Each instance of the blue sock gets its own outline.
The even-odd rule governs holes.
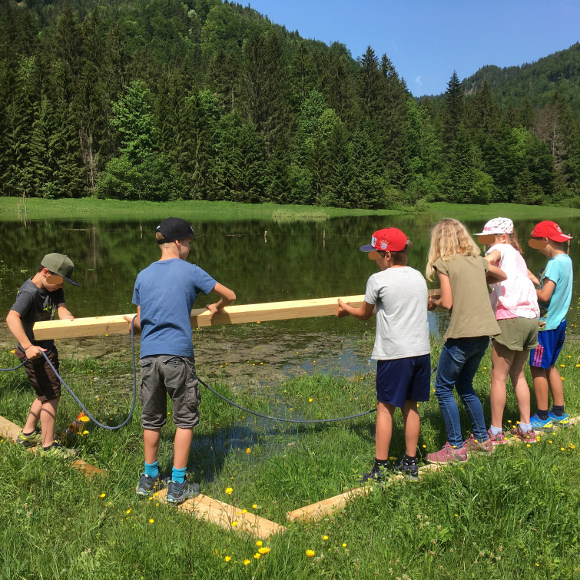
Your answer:
[[[155,463],[149,464],[145,462],[145,474],[148,476],[153,477],[157,477],[159,474],[158,461],[153,462]]]
[[[172,480],[177,482],[181,484],[182,483],[184,482],[187,468],[178,469],[174,467],[173,466],[172,473]]]

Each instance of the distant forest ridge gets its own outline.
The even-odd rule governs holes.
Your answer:
[[[302,38],[247,7],[219,0],[25,0],[0,0],[0,165],[0,195],[52,198],[93,196],[132,200],[205,199],[371,208],[410,206],[432,201],[463,203],[515,202],[529,204],[559,204],[580,207],[579,44],[523,67],[485,67],[462,83],[454,73],[443,96],[414,99],[386,54],[377,55],[371,47],[355,60],[342,43],[327,44]]]

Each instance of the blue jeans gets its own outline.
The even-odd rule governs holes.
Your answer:
[[[453,392],[455,387],[469,415],[472,425],[472,431],[474,438],[481,442],[486,441],[488,437],[482,406],[479,398],[473,388],[473,379],[481,361],[489,344],[489,337],[484,337],[449,339],[445,342],[439,358],[435,383],[435,392],[445,424],[449,444],[459,448],[463,446],[459,413]]]

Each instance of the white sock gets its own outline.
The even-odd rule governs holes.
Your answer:
[[[520,421],[519,426],[522,433],[526,433],[532,429],[532,428],[531,424],[528,424],[521,422]]]
[[[502,428],[500,427],[496,427],[492,425],[490,427],[490,431],[493,436],[500,434],[502,432]]]

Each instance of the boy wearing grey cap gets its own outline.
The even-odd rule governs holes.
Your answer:
[[[200,394],[195,369],[191,322],[191,310],[198,293],[216,292],[221,298],[218,302],[207,306],[212,316],[234,301],[236,297],[233,291],[219,283],[199,267],[186,261],[194,233],[188,222],[179,218],[167,218],[160,223],[156,230],[156,238],[161,250],[161,258],[139,273],[134,287],[133,302],[138,308],[134,326],[141,329],[140,365],[141,369],[141,382],[140,399],[142,406],[141,418],[144,431],[145,470],[140,479],[136,494],[146,497],[161,485],[158,456],[161,429],[166,422],[167,394],[171,398],[174,422],[176,426],[172,475],[168,485],[167,501],[177,505],[199,494],[199,485],[185,479],[190,447],[193,439],[193,427],[199,423],[198,409]]]
[[[55,441],[54,429],[57,410],[60,398],[60,381],[43,355],[43,352],[57,371],[59,367],[58,352],[53,340],[37,341],[34,336],[33,327],[37,321],[53,319],[55,314],[61,319],[75,319],[66,306],[63,289],[64,281],[75,286],[79,284],[71,279],[74,269],[73,263],[65,254],[51,253],[44,256],[36,274],[20,287],[14,304],[5,318],[9,329],[19,343],[15,353],[23,363],[27,376],[36,393],[36,398],[32,404],[23,430],[18,436],[18,443],[26,447],[34,447],[41,444],[43,453],[69,458],[73,453]]]

